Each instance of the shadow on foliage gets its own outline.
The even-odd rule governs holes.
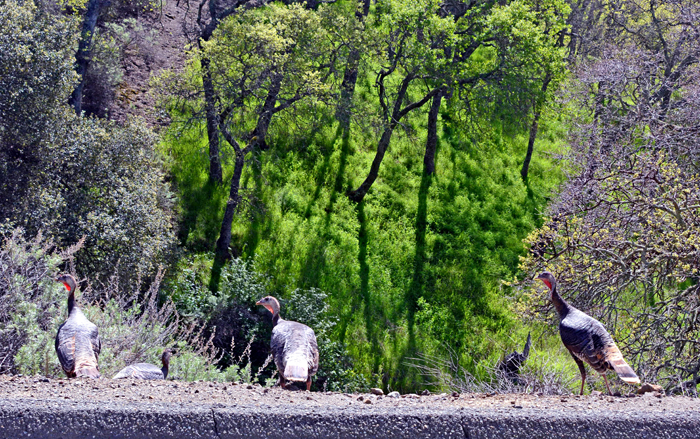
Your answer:
[[[178,239],[182,245],[186,245],[190,233],[197,229],[198,219],[202,216],[209,216],[207,209],[211,208],[211,204],[206,201],[213,199],[217,189],[217,184],[209,181],[207,181],[202,187],[181,192],[182,201],[184,205],[182,210],[183,216],[181,221],[178,235]],[[217,237],[218,229],[212,229],[207,235],[203,242],[189,243],[188,247],[194,252],[203,252],[208,251],[212,248]]]

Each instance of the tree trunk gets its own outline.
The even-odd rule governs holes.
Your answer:
[[[396,123],[392,122],[386,126],[378,145],[376,154],[367,177],[357,189],[348,193],[349,199],[357,203],[360,203],[378,176],[378,172],[385,153],[388,148]]]
[[[361,58],[361,54],[359,49],[353,48],[348,55],[347,65],[344,74],[343,80],[341,86],[341,94],[338,106],[336,110],[336,118],[339,122],[343,130],[349,130],[352,101],[356,84],[358,73],[359,62]],[[370,4],[370,0],[362,0],[363,7],[362,10],[356,12],[356,16],[360,21],[364,21],[369,12]]]
[[[412,103],[401,109],[401,104],[406,96],[409,84],[413,78],[407,76],[404,79],[395,99],[393,109],[391,115],[386,123],[384,131],[378,145],[376,154],[372,164],[368,175],[361,185],[355,190],[347,193],[348,198],[356,203],[360,203],[378,176],[378,172],[385,153],[389,146],[392,134],[396,126],[403,117],[410,112],[420,107],[439,93],[441,89],[433,89],[420,100]]]
[[[82,96],[85,80],[85,75],[89,65],[91,53],[91,44],[96,23],[103,0],[89,0],[85,14],[77,53],[76,54],[76,71],[80,78],[78,83],[69,99],[69,103],[74,109],[77,115],[80,116],[82,112]]]
[[[209,155],[209,182],[217,184],[223,184],[223,175],[220,154],[220,132],[219,128],[220,116],[217,106],[217,97],[210,68],[211,62],[207,57],[202,56],[201,63],[202,78],[205,102],[205,114],[207,127],[207,131]],[[198,23],[200,28],[200,34],[197,42],[200,53],[202,53],[202,42],[210,40],[220,21],[223,17],[219,17],[219,3],[215,0],[209,0],[208,5],[210,17],[210,22],[205,24],[198,19]]]
[[[240,197],[239,193],[240,185],[240,181],[245,162],[245,154],[248,152],[244,150],[236,153],[234,172],[231,182],[230,191],[225,210],[219,237],[216,244],[215,255],[215,262],[221,266],[228,258],[229,254],[228,250],[231,240],[231,233],[232,223],[236,209],[240,203]]]
[[[346,68],[341,86],[341,93],[339,102],[336,111],[336,118],[339,122],[343,130],[349,129],[351,112],[352,101],[357,79],[360,56],[360,51],[356,49],[352,49],[349,54]]]
[[[283,74],[277,74],[272,77],[269,91],[259,115],[259,118],[254,133],[256,140],[252,141],[256,144],[263,144],[265,140],[272,117],[275,111],[275,106],[280,91],[283,78]]]
[[[265,101],[260,111],[257,124],[255,130],[256,136],[243,150],[236,150],[236,158],[233,177],[231,181],[230,192],[220,230],[220,235],[216,243],[215,256],[215,263],[220,267],[229,256],[228,248],[230,244],[232,223],[236,209],[240,202],[239,190],[241,177],[245,162],[245,156],[257,145],[263,143],[269,127],[274,112],[275,106],[281,87],[281,83],[283,78],[281,74],[277,74],[272,78],[272,82]]]
[[[523,182],[527,183],[528,179],[529,166],[532,156],[534,148],[534,144],[536,137],[538,129],[538,122],[540,115],[540,111],[535,111],[533,119],[530,129],[528,144],[526,155],[521,169],[521,175]]]
[[[437,132],[437,121],[439,113],[439,109],[442,101],[443,92],[438,92],[433,98],[429,112],[428,119],[428,124],[427,128],[428,130],[426,146],[426,151],[424,157],[424,172],[429,175],[433,174],[435,171],[435,155],[438,137]]]
[[[370,0],[362,0],[362,2],[363,8],[361,12],[357,12],[356,15],[357,17],[357,14],[361,14],[361,18],[367,17],[368,16],[371,3]]]
[[[205,100],[207,130],[209,153],[209,179],[211,183],[222,184],[222,169],[220,155],[219,114],[216,105],[216,96],[210,70],[210,62],[208,58],[203,58],[201,62],[203,75],[202,76]]]
[[[536,100],[533,104],[533,109],[534,111],[532,123],[530,128],[528,144],[525,158],[521,170],[521,177],[523,182],[527,183],[528,177],[529,167],[534,149],[534,144],[538,131],[538,126],[541,110],[541,104]],[[552,79],[552,75],[548,73],[545,77],[541,89],[542,95],[544,96]]]

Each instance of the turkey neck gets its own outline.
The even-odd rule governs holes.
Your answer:
[[[282,320],[279,314],[280,312],[280,306],[278,301],[274,298],[272,298],[272,304],[270,308],[269,308],[273,315],[272,318],[272,323],[273,327],[274,327]]]
[[[273,327],[274,327],[282,320],[279,314],[279,311],[276,311],[273,315],[272,319],[272,323]]]
[[[162,360],[162,364],[163,366],[161,370],[163,374],[163,379],[166,379],[168,374],[169,368],[169,359],[168,357],[164,357]]]
[[[67,303],[69,317],[73,312],[75,308],[75,290],[76,289],[72,288],[71,289],[68,296]]]
[[[570,308],[569,304],[560,296],[557,290],[557,285],[555,284],[552,288],[551,295],[551,299],[560,317],[560,319],[564,319],[569,312]]]

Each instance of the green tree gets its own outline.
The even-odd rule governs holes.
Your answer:
[[[382,127],[382,134],[377,146],[377,151],[367,177],[358,188],[348,193],[349,198],[356,202],[361,202],[377,177],[381,163],[388,148],[395,129],[402,119],[411,112],[421,107],[441,91],[443,86],[449,79],[452,67],[444,52],[453,46],[455,24],[453,18],[443,18],[436,14],[437,2],[428,0],[416,2],[395,1],[383,3],[379,12],[371,16],[368,25],[369,52],[372,57],[370,64],[375,67],[371,73],[375,78],[375,88],[381,112],[379,116]]]
[[[354,19],[348,20],[329,30],[336,33],[335,37],[342,41],[347,48],[343,78],[340,88],[340,97],[336,111],[336,117],[341,125],[341,129],[349,134],[349,130],[353,106],[352,104],[358,77],[359,68],[362,57],[362,49],[364,45],[362,39],[365,20],[369,14],[370,10],[370,0],[360,0],[355,6],[355,10]]]
[[[2,74],[0,85],[0,140],[3,144],[2,152],[20,162],[29,162],[37,158],[27,146],[53,122],[54,111],[70,93],[77,79],[73,71],[72,56],[77,42],[73,20],[49,15],[37,8],[32,1],[0,0],[0,67]],[[1,178],[0,185],[11,184],[12,178]],[[3,168],[0,172],[13,172],[9,167]]]
[[[203,95],[203,115],[206,122],[209,159],[209,182],[215,184],[223,184],[223,174],[220,147],[221,142],[220,123],[220,114],[219,99],[214,86],[212,73],[210,69],[211,59],[205,54],[204,47],[212,38],[219,25],[225,21],[228,17],[239,14],[244,6],[251,8],[261,6],[265,3],[255,0],[208,0],[191,4],[189,0],[185,0],[184,4],[188,10],[196,7],[196,28],[188,34],[191,41],[196,41],[199,61],[198,78],[201,83],[201,91]]]
[[[217,261],[220,265],[228,256],[233,217],[240,202],[240,181],[247,155],[256,150],[264,150],[268,148],[266,143],[270,126],[280,113],[296,106],[302,101],[319,99],[329,91],[325,82],[329,74],[329,61],[332,56],[332,46],[326,37],[319,15],[298,5],[283,6],[273,5],[263,9],[247,11],[237,16],[232,16],[221,24],[210,41],[203,43],[203,54],[210,62],[208,69],[212,76],[212,81],[220,100],[219,131],[234,150],[234,168],[230,189],[215,253]]]
[[[542,94],[541,87],[532,78],[544,71],[559,78],[563,69],[563,50],[558,43],[568,8],[559,0],[532,1],[520,0],[503,3],[493,2],[461,4],[445,4],[441,10],[437,1],[425,0],[419,2],[397,1],[382,3],[380,12],[373,16],[371,46],[374,57],[377,97],[382,112],[380,117],[384,128],[368,176],[356,189],[347,193],[351,200],[360,202],[374,183],[394,130],[407,114],[420,108],[433,97],[458,95],[469,115],[482,114],[490,108],[509,111],[511,115],[526,114],[532,94]],[[432,155],[429,151],[426,157],[429,170]],[[476,112],[475,107],[483,107]]]
[[[56,124],[51,135],[51,143],[43,146],[45,157],[32,170],[31,190],[25,200],[27,208],[25,226],[32,229],[45,229],[64,243],[73,243],[85,236],[87,245],[79,255],[77,267],[80,272],[104,279],[118,264],[124,276],[133,278],[153,274],[159,263],[164,263],[174,245],[173,195],[165,182],[161,162],[154,149],[157,139],[153,132],[139,120],[131,120],[124,127],[108,121],[91,118],[86,119],[65,115],[65,119]]]

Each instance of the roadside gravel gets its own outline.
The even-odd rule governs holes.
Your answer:
[[[228,383],[162,381],[67,379],[56,380],[39,377],[18,377],[0,376],[0,438],[39,437],[73,438],[96,437],[164,438],[169,437],[234,438],[372,438],[377,437],[410,438],[436,437],[473,438],[529,437],[541,439],[578,437],[589,438],[700,438],[700,400],[686,397],[664,397],[649,392],[643,396],[612,397],[603,395],[561,396],[464,394],[455,396],[446,394],[425,396],[407,395],[397,398],[367,394],[297,392]]]

